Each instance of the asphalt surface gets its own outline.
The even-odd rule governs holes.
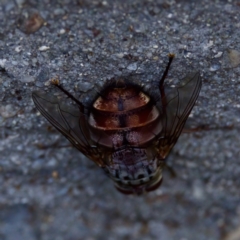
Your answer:
[[[10,1],[0,0],[0,240],[83,240],[102,239],[106,240],[125,239],[192,240],[240,240],[240,175],[239,154],[240,138],[239,134],[240,110],[240,1],[129,1],[49,1],[26,1],[22,0]],[[162,186],[155,191],[142,196],[130,196],[121,194],[115,189],[113,184],[96,165],[75,149],[68,146],[68,142],[38,113],[31,98],[32,91],[40,89],[51,94],[57,94],[55,89],[49,85],[49,80],[58,77],[66,89],[82,101],[90,101],[92,96],[108,79],[131,75],[139,76],[139,82],[150,88],[163,72],[167,62],[167,53],[175,53],[175,58],[166,81],[170,85],[174,85],[189,72],[200,72],[203,80],[203,85],[197,102],[191,114],[185,130],[168,158],[168,165],[174,169],[176,177],[166,167]]]

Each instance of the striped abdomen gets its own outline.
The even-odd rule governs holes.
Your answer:
[[[89,123],[92,131],[92,138],[101,145],[108,147],[112,147],[114,146],[118,147],[125,145],[139,146],[149,142],[157,135],[161,132],[162,128],[161,123],[159,120],[159,110],[153,104],[150,97],[145,94],[140,90],[133,87],[121,87],[117,88],[112,88],[106,91],[100,96],[96,100],[93,105],[92,111],[90,114]]]

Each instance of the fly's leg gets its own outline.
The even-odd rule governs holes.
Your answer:
[[[163,109],[163,113],[167,112],[166,111],[166,99],[164,87],[164,81],[167,76],[168,72],[174,57],[175,57],[175,55],[171,53],[169,55],[168,54],[169,60],[165,70],[159,82],[159,86],[161,97],[162,105]]]
[[[54,78],[56,79],[52,79],[51,82],[51,83],[59,89],[71,99],[79,106],[81,112],[84,113],[84,105],[78,100],[70,93],[66,90],[60,85],[60,82],[58,78]]]

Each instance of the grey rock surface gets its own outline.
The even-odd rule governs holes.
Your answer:
[[[0,240],[71,240],[114,239],[203,240],[232,240],[235,234],[239,234],[240,218],[240,172],[239,157],[240,137],[239,133],[240,111],[240,5],[238,0],[220,1],[189,1],[113,0],[45,1],[24,0],[8,1],[0,0],[0,214]],[[88,101],[91,97],[91,93],[103,85],[108,79],[131,74],[139,74],[139,81],[147,86],[151,87],[151,81],[156,81],[163,72],[167,62],[167,55],[170,51],[176,55],[167,80],[169,85],[174,85],[189,72],[200,71],[203,81],[203,85],[200,95],[187,124],[187,128],[195,128],[200,130],[182,134],[168,158],[168,163],[177,172],[174,178],[165,168],[163,184],[159,189],[144,196],[131,196],[120,194],[101,170],[79,152],[71,147],[63,147],[69,144],[57,131],[49,127],[49,123],[37,112],[31,98],[32,91],[38,89],[57,95],[56,89],[49,85],[49,80],[58,76],[65,88],[81,100]],[[42,150],[41,146],[50,146]]]

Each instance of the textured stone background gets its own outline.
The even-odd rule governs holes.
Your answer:
[[[154,1],[148,0],[104,1],[71,0],[55,1],[45,0],[41,1],[25,0],[8,1],[0,0],[0,240],[14,240],[18,239],[31,240],[149,239],[168,240],[239,240],[240,216],[240,176],[239,153],[240,139],[239,132],[240,110],[240,1]],[[203,87],[188,123],[189,128],[205,126],[206,130],[182,135],[168,159],[169,165],[173,167],[177,174],[174,179],[166,168],[162,186],[156,191],[140,197],[123,195],[115,190],[113,184],[94,163],[88,160],[75,149],[59,147],[69,143],[54,130],[36,110],[31,99],[31,92],[35,89],[52,92],[52,88],[47,86],[51,78],[59,76],[63,85],[77,97],[87,100],[91,92],[108,79],[134,73],[141,73],[139,81],[147,85],[164,71],[169,51],[176,54],[168,79],[169,83],[175,83],[188,72],[200,70],[203,80]],[[27,18],[35,13],[42,17],[43,26],[39,29],[30,28]],[[50,146],[46,149],[39,149],[38,144]]]

